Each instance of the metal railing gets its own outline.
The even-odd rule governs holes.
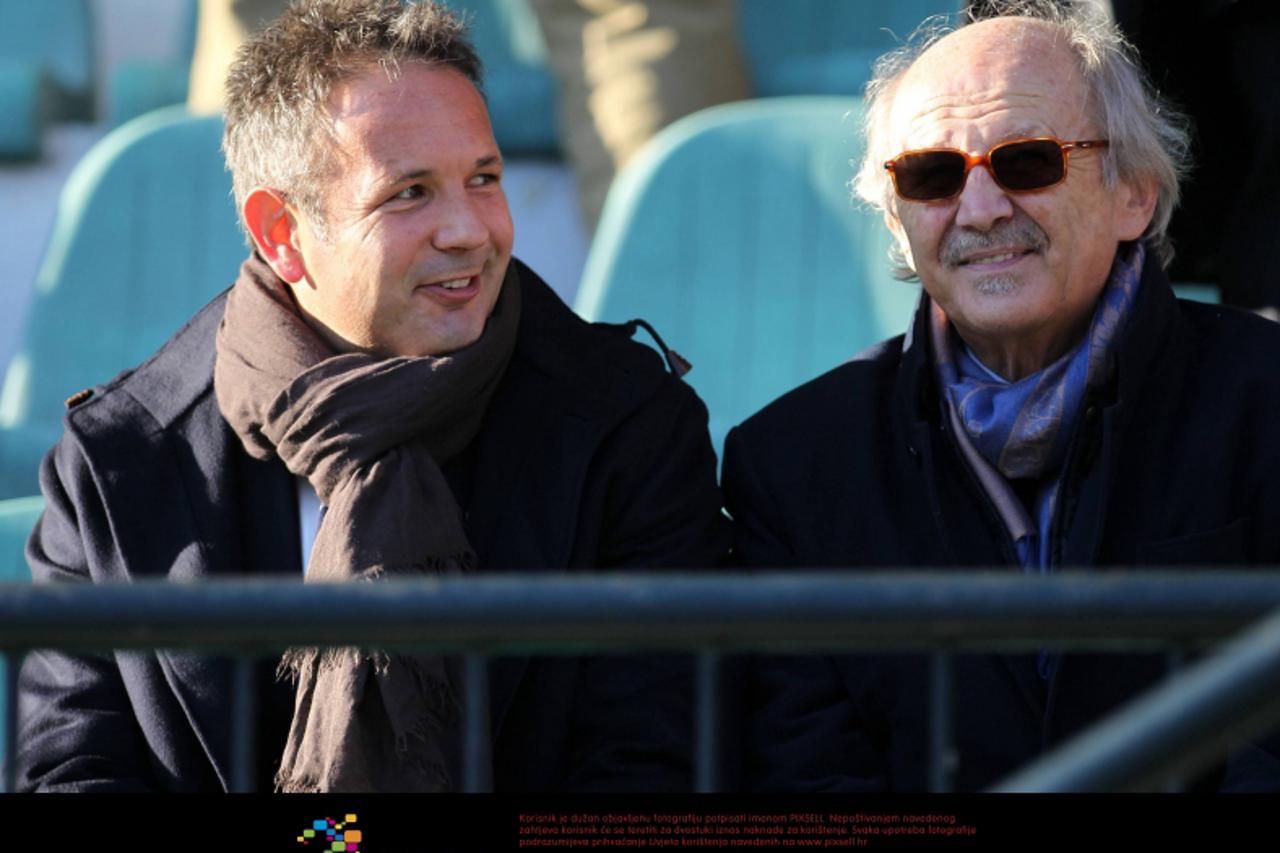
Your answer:
[[[0,649],[9,665],[8,718],[2,754],[13,756],[16,733],[16,672],[26,649],[187,649],[236,656],[231,788],[244,791],[252,787],[254,698],[253,659],[289,646],[361,646],[461,654],[465,657],[464,739],[465,790],[483,790],[488,660],[506,654],[693,652],[697,657],[695,696],[695,785],[702,792],[716,789],[719,658],[726,653],[843,653],[890,649],[930,654],[930,786],[937,791],[949,791],[955,767],[951,710],[953,654],[977,652],[1166,651],[1175,667],[1187,654],[1240,633],[1239,637],[997,786],[998,790],[1114,790],[1150,786],[1156,779],[1203,770],[1227,742],[1252,737],[1280,722],[1280,571],[1085,572],[1032,578],[1003,572],[748,574],[499,575],[341,585],[301,585],[291,580],[245,580],[184,584],[157,582],[115,585],[0,585]],[[13,790],[11,760],[5,789]]]

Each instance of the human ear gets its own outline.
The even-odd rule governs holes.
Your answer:
[[[281,279],[290,284],[296,284],[306,276],[306,268],[301,254],[297,246],[297,222],[284,197],[275,190],[260,187],[253,190],[245,199],[242,213],[249,232],[259,252]]]
[[[1141,178],[1135,180],[1119,182],[1116,188],[1115,204],[1117,231],[1117,238],[1121,241],[1131,241],[1140,238],[1145,232],[1153,216],[1158,196],[1155,179]]]

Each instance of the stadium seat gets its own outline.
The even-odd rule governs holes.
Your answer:
[[[795,97],[746,102],[708,109],[673,124],[655,137],[618,178],[608,197],[574,308],[586,319],[620,323],[637,317],[649,320],[668,343],[695,366],[687,378],[709,406],[712,438],[718,451],[728,429],[785,391],[839,364],[872,343],[906,330],[919,287],[892,279],[887,260],[889,237],[880,216],[852,200],[848,186],[861,151],[858,99],[830,97]]]
[[[1174,282],[1173,287],[1176,295],[1183,299],[1211,304],[1221,304],[1221,296],[1218,286],[1212,283],[1192,282]]]
[[[62,193],[50,243],[40,268],[25,327],[0,392],[0,498],[37,492],[36,473],[40,458],[60,435],[65,398],[140,363],[206,302],[233,281],[248,248],[237,224],[229,174],[224,171],[220,150],[221,124],[219,118],[190,118],[180,106],[147,114],[111,132],[79,162]]]
[[[548,63],[540,28],[528,0],[446,0],[448,5],[466,17],[477,50],[484,64],[484,87],[496,139],[506,156],[556,156],[559,150],[555,87]]]
[[[43,507],[43,498],[35,496],[0,501],[0,584],[30,581],[30,573],[24,557],[25,543]],[[5,731],[8,711],[7,701],[7,663],[0,659],[0,732]],[[0,766],[4,765],[4,756],[0,751]]]
[[[0,124],[0,160],[24,160],[37,158],[41,152],[43,123],[40,96],[42,73],[35,63],[0,56],[0,116],[4,117]]]
[[[36,2],[0,1],[0,117],[0,159],[33,158],[39,156],[41,131],[44,122],[67,120],[91,120],[93,116],[93,82],[94,60],[91,17],[87,0],[43,0]]]
[[[847,0],[789,0],[784,4],[773,0],[740,0],[740,28],[746,60],[759,97],[811,94],[860,94],[870,75],[872,64],[878,56],[900,44],[926,16],[956,12],[960,4],[955,0],[896,0],[892,3],[854,2]]]
[[[17,581],[29,581],[31,576],[24,557],[25,544],[44,506],[43,496],[29,496],[0,500],[0,582]]]
[[[192,59],[195,49],[198,5],[196,0],[184,0],[180,25],[180,40],[175,54],[168,60],[127,59],[119,63],[113,71],[107,87],[106,100],[106,113],[111,126],[115,127],[154,109],[184,103],[187,98]]]

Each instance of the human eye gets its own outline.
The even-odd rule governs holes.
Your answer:
[[[473,175],[468,182],[468,186],[473,187],[483,187],[498,184],[501,179],[501,174],[495,171],[490,171]]]
[[[388,201],[405,201],[418,199],[425,196],[425,188],[420,184],[413,184],[403,188],[392,196]]]

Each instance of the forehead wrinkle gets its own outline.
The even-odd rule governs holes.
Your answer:
[[[929,93],[929,86],[917,83],[898,93],[894,105],[899,111],[892,123],[900,129],[899,143],[920,147],[919,136],[949,139],[977,125],[998,130],[998,137],[986,140],[987,144],[1020,136],[1057,135],[1064,138],[1086,132],[1093,126],[1087,91],[1069,84],[1059,93],[1074,102],[1068,112],[1060,110],[1068,100],[1042,91],[1007,90],[996,86],[970,92],[962,89]]]

